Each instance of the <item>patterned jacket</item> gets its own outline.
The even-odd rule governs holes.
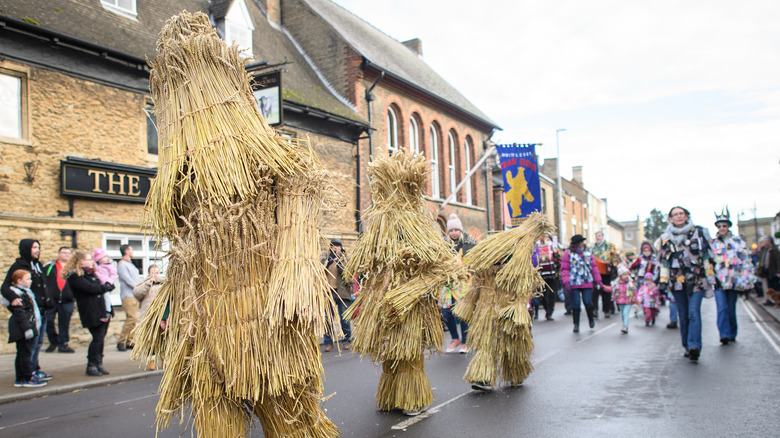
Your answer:
[[[714,283],[714,272],[712,266],[712,254],[707,232],[701,226],[693,226],[680,244],[676,245],[666,232],[661,237],[661,248],[659,252],[659,260],[661,265],[660,276],[660,285],[667,285],[670,291],[682,291],[686,289],[686,285],[691,285],[689,292],[706,290]]]
[[[739,236],[735,236],[730,231],[725,235],[717,235],[712,241],[715,277],[715,285],[716,289],[725,290],[734,290],[743,291],[752,289],[755,280],[753,276],[753,268],[749,254],[747,252],[745,243]]]
[[[635,297],[637,290],[636,283],[631,279],[623,283],[619,278],[612,282],[611,286],[612,292],[612,299],[618,304],[633,304],[635,301]]]

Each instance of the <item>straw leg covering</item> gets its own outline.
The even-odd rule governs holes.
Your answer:
[[[412,410],[425,408],[433,403],[433,395],[430,383],[424,369],[424,358],[413,361],[386,361],[382,363],[383,372],[380,379],[376,395],[376,403],[380,410],[390,410],[395,409]]]

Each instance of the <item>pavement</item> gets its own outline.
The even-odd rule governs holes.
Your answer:
[[[137,362],[130,359],[130,351],[121,352],[117,350],[115,344],[106,343],[104,354],[104,366],[111,374],[100,377],[86,376],[86,346],[80,346],[75,353],[47,353],[41,351],[39,359],[42,369],[53,377],[46,387],[38,388],[15,388],[13,384],[15,377],[14,366],[15,354],[0,354],[0,405],[25,400],[65,393],[80,391],[91,387],[106,386],[132,380],[161,375],[163,370],[147,371]],[[773,318],[780,324],[780,307],[762,305],[764,297],[758,298],[752,295],[748,299],[762,309],[767,316]]]

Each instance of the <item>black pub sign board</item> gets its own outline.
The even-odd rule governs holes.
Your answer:
[[[144,203],[152,181],[157,172],[155,168],[150,168],[118,164],[72,157],[68,157],[66,161],[61,161],[61,195],[105,199],[130,202]]]

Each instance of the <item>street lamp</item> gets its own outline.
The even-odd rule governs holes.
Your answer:
[[[562,209],[563,203],[561,176],[560,154],[559,145],[559,132],[565,131],[567,130],[562,128],[556,130],[556,153],[557,157],[556,161],[557,167],[557,181],[556,181],[558,192],[558,196],[557,203],[558,201],[559,237],[559,245],[563,245],[565,237],[565,234],[563,218],[563,213]]]

